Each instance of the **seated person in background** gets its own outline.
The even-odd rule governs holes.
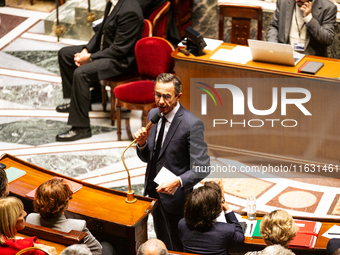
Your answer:
[[[27,222],[33,224],[65,232],[69,232],[73,230],[81,231],[87,233],[86,237],[84,238],[84,242],[90,249],[93,255],[102,255],[102,246],[90,232],[86,226],[86,221],[78,219],[67,219],[64,214],[68,207],[69,201],[72,197],[72,192],[69,187],[64,181],[63,179],[51,179],[40,185],[37,189],[34,202],[33,202],[35,213],[30,213],[27,217]]]
[[[204,186],[194,189],[189,195],[185,204],[184,217],[178,224],[180,234],[185,252],[201,254],[228,254],[228,248],[234,245],[242,243],[244,240],[244,234],[241,226],[236,218],[235,214],[230,209],[222,196],[222,192],[219,185],[214,182],[205,182]],[[222,211],[223,209],[227,223],[223,222],[217,222],[216,219]]]
[[[327,57],[327,46],[331,45],[334,39],[336,23],[337,7],[330,0],[316,0],[312,1],[306,0],[294,0],[296,1],[277,0],[277,6],[267,32],[267,41],[291,44],[294,50],[300,48],[299,52],[309,55],[323,56]]]
[[[261,255],[296,255],[289,249],[285,248],[280,245],[270,245],[272,246],[268,246],[262,251]]]
[[[92,136],[90,125],[89,113],[91,106],[91,101],[97,95],[101,95],[101,89],[99,81],[112,77],[127,74],[136,68],[136,63],[134,49],[136,43],[142,36],[144,25],[144,21],[142,11],[137,0],[113,0],[107,2],[104,14],[104,19],[98,30],[86,45],[68,46],[59,50],[58,57],[64,98],[71,98],[71,103],[57,106],[56,112],[69,112],[68,124],[73,127],[69,130],[56,136],[56,141],[74,141]],[[94,87],[95,89],[90,94],[90,87]]]
[[[337,250],[339,255],[340,253],[340,251],[338,251],[340,247],[340,239],[338,238],[333,238],[328,241],[326,251],[326,255],[334,255]]]
[[[6,173],[3,169],[0,169],[0,197],[4,197],[8,196],[9,192],[9,185]]]
[[[43,249],[47,251],[53,255],[57,255],[55,247],[45,246],[47,245],[40,244],[35,236],[27,238],[16,238],[17,231],[22,230],[25,226],[25,221],[24,217],[27,215],[24,209],[23,203],[18,198],[14,197],[8,197],[4,198],[0,198],[0,254],[7,255],[15,255],[19,251],[26,248],[31,247],[37,247]],[[30,255],[43,255],[46,253],[39,250],[34,250],[29,252]]]
[[[60,255],[92,255],[92,254],[89,248],[84,244],[75,244],[70,246],[69,246],[65,249],[62,251]]]
[[[260,224],[260,233],[262,237],[267,245],[271,245],[278,244],[284,247],[288,247],[290,240],[297,234],[298,230],[298,226],[294,222],[292,216],[283,210],[275,210],[270,213],[264,216]],[[262,255],[263,251],[258,252],[249,252],[245,255]]]
[[[137,252],[137,255],[168,255],[168,251],[165,244],[160,240],[158,239],[151,239],[147,241],[140,246]]]

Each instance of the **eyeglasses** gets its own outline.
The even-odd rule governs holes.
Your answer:
[[[225,203],[225,198],[223,197],[221,201],[222,204]]]
[[[167,94],[163,94],[163,95],[159,93],[155,93],[153,94],[156,100],[160,100],[163,96],[163,100],[166,101],[170,101],[172,99],[172,95]]]

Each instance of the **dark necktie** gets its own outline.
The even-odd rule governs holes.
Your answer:
[[[156,176],[156,166],[159,155],[161,148],[164,132],[165,124],[167,120],[166,119],[163,115],[162,117],[162,122],[160,130],[158,134],[157,143],[152,156],[150,169],[149,180],[152,184],[152,185],[156,185],[155,184],[153,181],[153,180]]]

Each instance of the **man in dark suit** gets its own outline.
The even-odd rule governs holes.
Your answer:
[[[187,197],[192,190],[193,186],[209,174],[210,159],[207,153],[207,146],[204,140],[203,132],[204,128],[203,122],[179,104],[179,100],[181,96],[181,83],[177,76],[165,73],[158,76],[155,82],[155,101],[158,108],[152,109],[149,113],[148,119],[150,120],[157,112],[161,112],[163,115],[162,119],[148,131],[144,128],[139,130],[134,134],[137,141],[137,154],[141,160],[148,163],[145,176],[144,193],[149,195],[150,197],[157,198],[159,203],[158,207],[153,211],[154,225],[157,238],[163,241],[169,250],[181,251],[183,247],[178,232],[178,223],[184,214],[184,207]],[[159,186],[153,181],[155,177],[161,169],[172,173],[175,177],[160,181]]]
[[[331,255],[336,254],[334,253],[338,251],[337,255],[338,254],[340,253],[340,239],[338,238],[333,238],[328,241],[326,251],[326,255]]]
[[[73,141],[84,138],[91,137],[90,121],[88,113],[91,108],[91,102],[90,87],[98,85],[98,81],[111,77],[127,73],[136,66],[134,50],[135,44],[142,36],[144,25],[144,21],[142,11],[137,0],[112,0],[107,3],[104,15],[104,19],[98,31],[90,40],[87,45],[64,47],[58,52],[58,57],[62,81],[64,98],[71,98],[70,104],[60,105],[55,109],[59,112],[69,112],[68,125],[73,126],[70,130],[64,133],[57,135],[56,141]]]
[[[328,0],[315,0],[311,1],[307,0],[277,0],[277,7],[267,32],[267,41],[291,44],[295,50],[303,52],[304,54],[320,56],[327,56],[327,46],[331,45],[334,39],[336,23],[337,7]]]

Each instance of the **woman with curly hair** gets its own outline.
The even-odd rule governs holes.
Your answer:
[[[21,200],[15,197],[8,197],[4,198],[0,198],[0,254],[15,255],[19,251],[23,249],[31,247],[35,247],[36,250],[32,250],[24,254],[37,255],[42,255],[46,253],[38,249],[42,249],[48,251],[50,254],[57,255],[55,247],[47,246],[39,243],[35,236],[26,238],[16,238],[17,231],[22,230],[25,226],[25,221],[24,217],[27,215],[24,209],[23,204]]]
[[[189,195],[185,205],[184,218],[180,220],[179,225],[178,225],[184,249],[184,252],[202,254],[216,254],[221,255],[228,254],[228,248],[234,245],[242,243],[244,240],[244,234],[241,226],[236,218],[235,214],[230,210],[222,195],[222,191],[219,185],[214,182],[205,182],[204,186],[194,189]],[[223,210],[224,210],[226,222],[217,222],[216,219]]]
[[[283,210],[275,210],[270,213],[264,216],[260,224],[260,233],[262,237],[267,245],[271,245],[278,244],[284,247],[288,247],[289,243],[292,239],[297,233],[299,228],[294,222],[293,217],[287,212]],[[262,250],[257,252],[249,252],[245,255],[262,255]]]
[[[64,213],[68,207],[69,201],[72,197],[72,192],[69,187],[63,179],[57,179],[53,178],[42,184],[38,187],[35,196],[34,202],[33,202],[35,213],[30,213],[27,217],[27,222],[33,224],[65,232],[69,232],[73,230],[81,231],[87,233],[86,237],[84,238],[84,242],[90,249],[93,255],[102,255],[102,246],[90,232],[86,226],[86,221],[78,219],[67,219]]]

